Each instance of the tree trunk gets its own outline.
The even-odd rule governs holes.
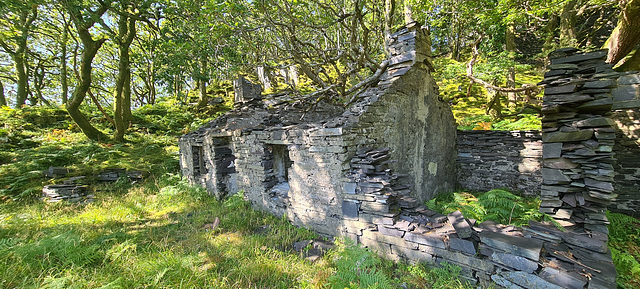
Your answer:
[[[17,79],[16,108],[18,108],[25,105],[28,95],[28,77],[25,66],[24,62],[23,53],[15,53],[17,54],[13,57],[14,59],[15,66]]]
[[[506,31],[506,51],[509,55],[509,59],[512,61],[515,61],[515,52],[516,48],[515,37],[515,25],[512,21],[508,23]],[[510,66],[507,73],[506,88],[515,88],[515,84],[516,76],[515,67]],[[517,95],[515,92],[508,92],[507,97],[508,101],[507,106],[512,109],[516,107]]]
[[[198,80],[199,100],[197,106],[198,108],[202,108],[207,106],[209,99],[208,100],[207,89],[207,80],[205,76],[207,69],[207,63],[206,59],[201,59],[200,64],[201,68],[200,70],[200,74],[198,78]]]
[[[4,91],[4,86],[1,80],[0,81],[0,106],[7,106],[7,104]]]
[[[577,45],[575,30],[576,15],[577,13],[576,8],[577,0],[571,0],[566,2],[561,13],[560,18],[560,45],[563,47],[573,47]]]
[[[552,51],[555,47],[555,32],[558,27],[559,18],[557,15],[553,14],[552,16],[551,14],[549,21],[546,26],[545,28],[546,32],[546,37],[545,42],[543,46],[543,51],[548,52]]]
[[[384,32],[385,42],[384,40],[385,52],[388,57],[390,55],[389,46],[389,42],[390,38],[393,19],[393,16],[395,8],[395,0],[385,0],[385,12],[384,17],[385,21],[384,26]]]
[[[69,114],[79,127],[84,134],[90,139],[96,141],[106,140],[107,136],[93,126],[79,109],[90,87],[92,80],[92,62],[100,48],[107,39],[101,39],[97,41],[93,40],[89,30],[93,25],[93,23],[85,23],[82,13],[75,7],[67,7],[67,11],[72,14],[72,19],[76,27],[80,39],[83,45],[83,50],[81,54],[79,81],[73,92],[72,97],[68,102],[66,106]],[[107,8],[101,5],[93,15],[92,19],[98,19],[106,12]]]
[[[135,20],[124,14],[121,14],[118,23],[118,35],[117,39],[119,52],[119,69],[116,81],[116,88],[114,104],[114,118],[116,130],[115,129],[114,140],[118,142],[123,142],[126,131],[128,127],[128,122],[133,119],[131,112],[131,83],[130,54],[129,49],[136,32],[135,27]]]
[[[404,21],[405,25],[408,25],[414,22],[413,15],[412,7],[408,0],[405,0],[404,3]]]
[[[67,66],[67,46],[68,34],[67,27],[63,27],[63,31],[61,43],[60,70],[61,95],[62,104],[65,105],[68,101],[68,93],[69,89],[68,89]]]
[[[28,96],[28,74],[26,58],[27,50],[27,42],[29,33],[31,30],[31,26],[37,17],[38,13],[36,4],[30,10],[24,9],[20,16],[20,21],[22,24],[19,28],[21,34],[16,41],[16,48],[14,52],[8,51],[14,61],[14,67],[15,65],[17,79],[16,108],[18,108],[25,104]]]
[[[640,71],[640,49],[637,49],[631,58],[627,59],[624,63],[617,68],[617,70],[622,71]]]
[[[622,10],[619,17],[617,26],[612,33],[607,41],[607,46],[609,50],[608,55],[607,62],[615,65],[633,50],[640,40],[640,13],[640,0],[621,0],[620,3]]]

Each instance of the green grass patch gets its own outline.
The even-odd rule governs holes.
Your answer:
[[[323,263],[311,264],[290,250],[292,242],[317,237],[312,232],[291,226],[286,220],[251,209],[241,196],[235,196],[224,202],[217,201],[202,189],[191,187],[175,176],[166,176],[154,182],[131,188],[124,194],[98,193],[96,202],[85,206],[77,206],[60,203],[50,204],[39,202],[27,205],[12,203],[0,209],[0,276],[3,288],[54,287],[97,288],[103,286],[122,288],[156,287],[161,288],[253,288],[292,288],[321,286],[325,276],[330,275],[330,267]],[[204,228],[216,218],[220,218],[220,225],[212,231]],[[262,226],[269,226],[268,234],[257,234],[253,231]]]

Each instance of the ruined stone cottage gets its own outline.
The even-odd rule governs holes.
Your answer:
[[[573,50],[563,50],[545,81],[550,88],[545,99],[545,132],[478,132],[457,134],[451,109],[438,96],[437,86],[431,76],[430,43],[427,30],[406,26],[391,37],[389,66],[376,85],[363,92],[355,103],[345,108],[328,103],[320,103],[312,110],[281,98],[263,99],[260,86],[241,78],[235,82],[236,108],[207,125],[182,137],[179,142],[183,176],[221,197],[241,190],[254,206],[280,216],[285,215],[295,224],[326,235],[348,237],[391,259],[438,263],[447,261],[464,269],[461,277],[481,286],[494,282],[501,286],[513,288],[615,288],[616,273],[607,244],[605,208],[615,196],[612,190],[613,179],[612,126],[606,104],[618,78],[604,63],[601,52],[583,53]],[[502,187],[542,195],[544,201],[541,210],[566,223],[570,230],[564,231],[536,222],[522,228],[486,222],[478,224],[456,212],[445,216],[420,205],[439,192],[451,191],[458,186],[479,189]],[[577,108],[592,105],[589,109]]]
[[[394,35],[391,45],[392,57],[387,71],[382,75],[378,84],[364,92],[359,100],[347,109],[327,103],[322,103],[312,110],[282,101],[261,99],[261,88],[243,79],[234,82],[237,108],[204,127],[183,137],[180,142],[182,170],[185,176],[219,194],[235,193],[241,189],[252,203],[279,215],[285,214],[297,224],[312,228],[321,233],[334,235],[340,230],[345,214],[356,217],[360,206],[365,206],[357,193],[375,193],[392,183],[405,184],[406,188],[394,188],[420,200],[428,200],[438,192],[453,190],[455,182],[455,125],[452,113],[447,104],[439,99],[436,85],[430,74],[430,44],[428,34],[424,29],[405,29]],[[359,174],[377,178],[378,182],[362,183]]]

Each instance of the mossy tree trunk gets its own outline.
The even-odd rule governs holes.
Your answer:
[[[633,50],[640,41],[640,0],[620,0],[620,5],[622,9],[619,17],[617,26],[614,30],[605,44],[609,50],[608,54],[607,63],[616,64],[633,51]],[[630,59],[637,63],[639,61],[635,55]],[[627,66],[632,66],[632,62]]]
[[[128,127],[128,123],[133,119],[131,112],[131,78],[130,55],[130,46],[136,34],[135,20],[126,13],[119,14],[117,40],[119,55],[118,66],[119,70],[116,80],[116,87],[114,103],[114,119],[116,130],[114,136],[114,140],[118,142],[123,142],[126,131]]]
[[[80,110],[80,106],[83,102],[90,87],[92,80],[92,63],[98,51],[106,39],[93,40],[89,30],[94,24],[107,10],[106,6],[101,6],[92,13],[91,17],[85,17],[76,5],[66,3],[66,9],[71,15],[72,20],[75,26],[79,37],[83,45],[83,50],[81,54],[79,77],[79,82],[75,88],[71,97],[66,106],[68,113],[84,134],[91,140],[100,141],[107,139],[106,135],[94,127]]]

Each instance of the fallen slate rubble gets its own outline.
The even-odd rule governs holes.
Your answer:
[[[94,195],[90,194],[87,186],[78,185],[72,184],[62,184],[60,185],[50,185],[44,186],[42,195],[43,199],[49,202],[59,202],[64,200],[68,202],[75,203],[82,201],[86,202],[90,202],[94,199]]]
[[[474,220],[466,219],[459,210],[445,216],[427,208],[409,195],[410,189],[397,184],[397,176],[387,167],[389,160],[388,149],[364,149],[357,152],[351,161],[349,175],[352,183],[348,183],[343,205],[344,220],[343,235],[354,239],[383,256],[395,260],[414,262],[440,263],[445,262],[457,265],[463,269],[460,277],[475,285],[486,287],[493,282],[501,286],[511,288],[585,288],[615,288],[615,267],[606,243],[608,235],[597,232],[588,234],[583,231],[562,231],[551,225],[533,222],[522,228],[497,224],[491,221],[476,224]]]
[[[44,186],[42,192],[42,200],[49,202],[55,202],[66,201],[72,203],[89,203],[93,201],[95,197],[90,191],[88,186],[83,184],[87,176],[75,176],[64,180],[62,184],[48,185]],[[140,171],[131,171],[127,172],[125,169],[114,168],[107,169],[95,176],[96,180],[104,182],[114,182],[125,177],[133,183],[140,182],[143,178],[143,173]],[[46,177],[59,178],[65,177],[70,170],[60,167],[51,167],[43,173]]]

